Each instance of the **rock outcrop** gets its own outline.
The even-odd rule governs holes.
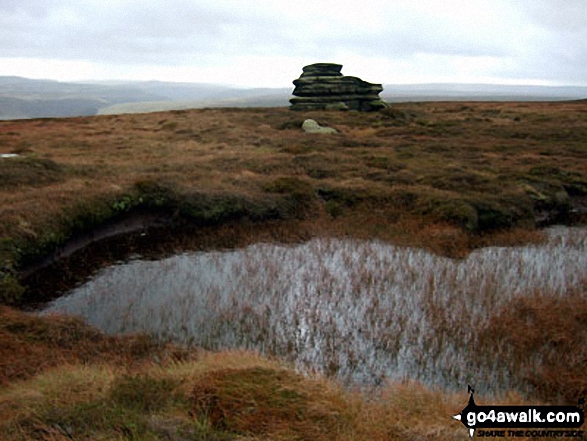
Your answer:
[[[352,76],[345,76],[341,73],[342,65],[330,63],[317,63],[303,67],[303,74],[297,79],[293,81],[295,88],[293,92],[294,97],[289,100],[293,110],[346,110],[373,111],[386,107],[385,103],[380,99],[379,94],[383,89],[382,84],[372,84]]]

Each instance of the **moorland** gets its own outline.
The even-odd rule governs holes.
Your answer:
[[[520,245],[541,242],[543,225],[585,223],[587,208],[587,102],[441,102],[396,104],[378,113],[294,112],[284,108],[208,109],[57,119],[0,121],[0,152],[19,155],[0,159],[0,300],[2,304],[0,327],[0,408],[4,421],[0,425],[7,439],[454,439],[468,436],[462,426],[445,417],[461,410],[468,396],[433,390],[411,383],[386,385],[369,395],[339,387],[333,380],[301,376],[279,361],[248,353],[230,352],[212,353],[155,341],[145,336],[110,337],[70,317],[39,317],[21,311],[52,295],[55,283],[67,285],[119,255],[87,250],[94,238],[110,236],[107,249],[117,248],[122,255],[146,248],[165,254],[177,249],[231,248],[261,241],[296,242],[324,236],[378,239],[397,245],[423,248],[439,255],[460,259],[478,247]],[[532,397],[512,393],[500,398],[504,403],[571,400],[586,390],[584,341],[587,307],[584,290],[563,298],[536,297],[504,309],[493,331],[512,343],[522,356],[544,346],[556,331],[554,352],[560,356],[538,374],[544,386]],[[305,134],[300,125],[308,117],[339,131],[333,135]],[[537,325],[522,339],[513,319],[518,311]],[[59,276],[48,285],[35,276],[43,266]],[[49,265],[63,257],[69,263],[58,270]]]

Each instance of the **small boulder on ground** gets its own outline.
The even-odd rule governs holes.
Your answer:
[[[310,133],[329,134],[337,133],[336,129],[319,125],[315,120],[311,119],[307,119],[302,123],[302,128],[306,133]]]

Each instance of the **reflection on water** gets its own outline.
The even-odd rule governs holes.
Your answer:
[[[427,384],[459,389],[468,383],[480,384],[488,392],[517,387],[500,354],[482,359],[475,356],[475,331],[486,322],[489,315],[513,298],[538,291],[545,295],[564,295],[569,287],[578,287],[587,277],[587,229],[557,227],[548,230],[549,241],[544,245],[513,248],[487,248],[472,253],[467,259],[458,261],[433,255],[420,249],[401,248],[374,241],[316,239],[298,246],[259,244],[235,251],[187,253],[158,261],[133,261],[103,269],[94,279],[51,304],[45,311],[70,313],[82,316],[91,324],[109,333],[148,332],[166,339],[189,343],[211,349],[248,348],[292,360],[300,369],[312,369],[339,376],[343,381],[376,384],[385,378],[419,380]]]

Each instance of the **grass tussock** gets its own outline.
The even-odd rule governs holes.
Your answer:
[[[576,403],[578,399],[587,395],[587,348],[584,343],[587,339],[587,299],[578,292],[564,297],[546,296],[531,296],[518,298],[501,308],[490,318],[486,326],[480,330],[479,339],[481,350],[488,354],[508,354],[509,358],[517,360],[518,374],[533,387],[532,395],[539,399],[562,403]],[[531,360],[540,354],[541,361],[538,366],[531,366]]]
[[[132,336],[121,338],[109,337],[86,325],[79,319],[71,317],[41,317],[30,315],[5,307],[0,307],[0,385],[19,380],[28,379],[49,368],[67,363],[100,363],[129,366],[155,360],[180,359],[186,356],[185,352],[159,344],[144,336]]]
[[[25,186],[42,187],[56,182],[65,178],[66,174],[63,167],[54,161],[48,158],[40,158],[32,155],[19,158],[15,158],[10,161],[0,161],[0,189],[13,189],[14,187]]]
[[[324,384],[304,378],[290,371],[260,368],[248,369],[224,369],[210,373],[199,380],[193,388],[193,413],[201,418],[206,418],[213,428],[246,436],[262,436],[270,438],[332,440],[340,439],[344,433],[349,431],[349,423],[353,417],[352,409],[339,392],[330,389]]]

